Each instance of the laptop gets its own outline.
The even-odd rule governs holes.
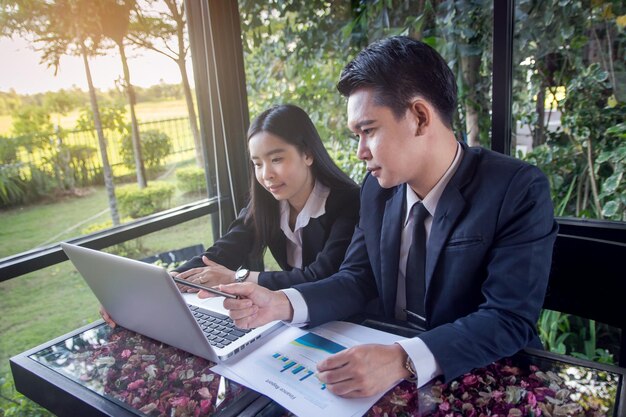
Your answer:
[[[281,326],[279,320],[251,330],[237,329],[222,307],[214,308],[218,302],[221,307],[223,297],[206,302],[185,302],[193,298],[200,301],[195,294],[182,294],[167,271],[161,267],[103,252],[66,243],[61,243],[62,248],[89,286],[104,308],[116,323],[123,327],[214,362],[221,362],[233,356]]]

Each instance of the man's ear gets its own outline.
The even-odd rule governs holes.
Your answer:
[[[431,121],[432,114],[431,113],[432,109],[428,105],[423,99],[415,99],[410,105],[409,109],[411,116],[415,119],[416,123],[416,130],[415,135],[420,136],[425,134],[425,129],[430,125]]]

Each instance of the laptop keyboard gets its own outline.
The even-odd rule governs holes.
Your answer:
[[[206,337],[209,343],[213,346],[220,348],[224,348],[247,333],[252,329],[240,329],[236,327],[230,317],[211,311],[205,310],[197,306],[188,305]]]

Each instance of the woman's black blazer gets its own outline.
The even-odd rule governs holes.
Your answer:
[[[302,253],[303,269],[291,268],[287,263],[285,235],[281,232],[268,246],[273,256],[283,271],[269,272],[261,272],[258,280],[260,285],[273,290],[287,288],[300,283],[316,281],[327,277],[338,271],[344,257],[358,219],[360,202],[359,189],[356,185],[354,188],[331,188],[325,207],[325,214],[317,218],[312,218],[302,232]],[[216,241],[203,255],[212,260],[232,270],[245,266],[253,247],[254,239],[254,229],[244,222],[248,208],[244,208],[236,219],[230,226],[226,234]],[[193,258],[175,270],[181,272],[192,268],[204,266],[201,255]]]

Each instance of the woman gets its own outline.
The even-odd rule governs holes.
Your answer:
[[[328,154],[311,120],[303,110],[293,105],[280,105],[264,111],[252,123],[248,131],[248,145],[251,163],[250,201],[224,235],[201,256],[193,258],[173,272],[179,278],[210,286],[238,281],[253,281],[273,290],[287,288],[296,284],[326,278],[338,270],[350,241],[359,213],[359,190],[357,185],[336,166]],[[248,259],[262,254],[268,247],[283,271],[269,272],[249,271],[247,265]]]

